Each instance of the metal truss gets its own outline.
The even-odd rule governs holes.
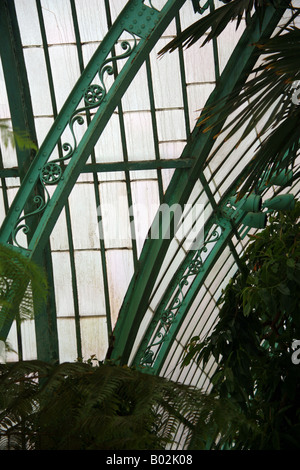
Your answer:
[[[151,1],[130,0],[110,29],[74,87],[30,167],[22,179],[22,183],[3,224],[0,231],[0,243],[10,244],[12,248],[20,251],[30,259],[38,259],[47,245],[52,230],[80,173],[88,170],[86,162],[107,123],[132,80],[161,35],[183,4],[185,0],[168,0],[161,11],[154,8]],[[153,318],[134,360],[135,364],[147,365],[151,373],[159,373],[162,363],[192,300],[223,248],[230,240],[233,230],[231,218],[226,211],[227,198],[223,198],[216,208],[216,212],[209,221],[205,229],[204,247],[212,246],[210,256],[203,262],[200,250],[188,256],[173,279]],[[113,349],[110,357],[127,364],[141,323],[146,311],[151,293],[161,265],[170,244],[170,239],[162,237],[157,239],[148,239],[140,256],[135,273],[124,300],[114,332]],[[253,43],[271,36],[283,12],[276,10],[270,5],[261,28],[258,18],[254,18],[237,45],[207,104],[225,97],[246,79],[256,60]],[[165,195],[164,202],[170,206],[177,205],[182,207],[187,202],[195,183],[201,176],[205,163],[214,143],[213,137],[223,126],[219,122],[214,129],[204,134],[195,127],[179,160],[181,163],[176,170]],[[190,275],[193,280],[185,296],[180,299],[176,294],[183,279],[187,280]],[[93,116],[79,140],[77,128],[86,124],[86,115]],[[64,152],[61,158],[53,158],[53,152],[59,144]],[[156,336],[162,326],[167,334],[158,345]],[[0,338],[9,331],[9,324],[0,324]],[[21,232],[28,234],[26,246],[20,240]],[[109,89],[104,81],[105,77],[112,78]],[[157,217],[154,222],[159,228],[161,222]],[[65,130],[72,137],[65,140]],[[35,220],[34,224],[30,223],[31,218]],[[209,188],[205,187],[209,196]],[[168,223],[173,224],[172,218]]]
[[[133,78],[148,56],[150,52],[165,29],[183,4],[185,0],[168,0],[160,12],[151,3],[140,0],[130,0],[111,27],[74,87],[24,177],[22,183],[0,230],[0,243],[9,244],[29,258],[36,260],[44,249],[58,217],[77,179],[102,132]],[[85,123],[85,116],[95,113],[81,138],[77,137],[77,128]],[[61,142],[64,155],[58,159],[52,157],[54,150]],[[9,330],[9,324],[0,325],[0,337],[5,338]],[[21,243],[19,236],[23,232],[27,235],[28,245]],[[68,130],[72,137],[72,142],[65,141],[64,130]],[[105,84],[105,79],[110,76],[114,80],[109,89]],[[24,212],[28,203],[33,210]],[[56,189],[50,196],[49,186]],[[35,224],[31,226],[30,221],[35,218]],[[117,70],[120,63],[121,69]],[[43,193],[39,193],[42,187]]]
[[[186,259],[181,270],[171,284],[153,318],[149,326],[133,361],[135,365],[143,365],[151,373],[158,373],[168,350],[174,339],[180,323],[183,319],[196,291],[201,285],[225,244],[229,242],[234,230],[226,215],[227,198],[223,198],[216,209],[217,211],[211,224],[222,228],[218,236],[216,231],[204,242],[204,246],[214,240],[214,247],[206,263],[201,262],[201,250],[195,255],[197,259]],[[127,363],[134,344],[139,327],[149,304],[149,299],[159,271],[161,263],[169,247],[170,240],[161,238],[157,240],[148,238],[141,253],[139,269],[135,273],[124,300],[114,332],[112,358],[123,363]],[[269,37],[276,27],[284,11],[276,11],[271,6],[267,12],[262,26],[260,28],[259,19],[255,17],[242,36],[226,66],[214,90],[208,100],[207,106],[215,100],[224,99],[238,86],[246,80],[256,61],[256,57],[254,53],[254,44]],[[205,162],[214,144],[213,136],[221,130],[224,122],[219,122],[212,130],[203,134],[196,125],[180,158],[193,157],[194,163],[191,168],[176,170],[167,190],[164,202],[171,207],[177,204],[182,207],[185,205],[197,179],[201,177]],[[185,282],[188,269],[191,276],[196,274],[195,269],[199,271],[195,281],[191,284],[191,288],[185,298],[173,297],[175,291],[181,287],[180,283]],[[157,225],[163,222],[158,221],[159,213],[153,223]],[[174,216],[169,222],[171,226],[174,222]],[[172,310],[172,306],[176,311],[176,316]],[[214,119],[218,123],[218,115]],[[169,310],[165,310],[168,304]]]

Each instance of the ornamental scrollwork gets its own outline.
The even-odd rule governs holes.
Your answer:
[[[114,66],[117,61],[128,58],[136,47],[136,37],[131,34],[133,41],[132,45],[128,40],[122,40],[119,44],[124,52],[118,55],[108,57],[99,68],[96,75],[93,80],[98,76],[99,83],[91,83],[84,91],[82,96],[83,100],[83,106],[73,112],[68,121],[67,126],[71,133],[72,139],[72,143],[68,142],[63,142],[62,149],[65,154],[62,157],[48,161],[40,170],[38,180],[41,184],[44,190],[44,197],[38,195],[33,198],[33,203],[37,205],[35,210],[19,218],[12,232],[12,237],[13,241],[19,248],[26,249],[19,244],[17,240],[17,236],[21,230],[25,234],[29,234],[30,228],[24,220],[41,213],[46,209],[50,199],[50,195],[47,189],[47,185],[56,185],[62,178],[63,172],[62,167],[62,163],[72,158],[78,146],[75,130],[74,128],[75,124],[79,125],[83,125],[85,121],[83,116],[91,110],[100,106],[103,102],[107,95],[108,90],[105,84],[105,75],[113,75],[115,70]]]
[[[140,365],[151,367],[155,358],[155,351],[166,341],[170,328],[174,321],[185,298],[186,294],[184,291],[184,287],[189,285],[204,267],[205,261],[202,256],[208,252],[208,245],[213,245],[217,243],[221,236],[223,231],[222,227],[218,226],[211,232],[201,248],[197,250],[178,283],[175,289],[176,294],[174,296],[172,300],[169,304],[163,311],[160,316],[153,338],[150,343],[145,349],[141,359],[140,360]]]

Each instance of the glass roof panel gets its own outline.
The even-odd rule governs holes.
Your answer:
[[[60,361],[75,361],[80,355],[86,360],[94,354],[99,360],[105,359],[109,340],[121,312],[124,299],[131,295],[131,281],[139,276],[141,267],[151,266],[153,253],[156,257],[156,273],[152,285],[145,285],[145,301],[130,354],[130,363],[138,360],[159,330],[163,314],[172,312],[179,293],[184,296],[184,309],[176,311],[178,326],[172,330],[170,346],[156,347],[154,354],[161,355],[161,363],[156,372],[169,378],[202,387],[208,387],[214,363],[201,373],[194,363],[182,370],[179,366],[186,343],[194,335],[205,336],[211,329],[218,315],[217,302],[223,288],[237,268],[235,252],[240,256],[249,238],[239,239],[230,232],[234,250],[226,243],[218,245],[222,234],[227,234],[227,225],[222,226],[218,214],[218,204],[224,204],[223,198],[252,158],[252,149],[246,152],[250,141],[258,136],[260,126],[225,159],[234,142],[231,138],[218,150],[222,137],[215,138],[206,163],[194,179],[187,181],[184,169],[207,152],[202,147],[190,152],[191,131],[235,48],[245,28],[244,20],[237,31],[231,23],[217,39],[200,48],[199,43],[160,57],[158,53],[176,34],[200,17],[194,12],[191,0],[187,0],[150,51],[140,69],[130,81],[127,91],[117,99],[108,121],[88,156],[49,237],[51,254]],[[112,28],[127,0],[15,0],[17,14],[39,148],[84,70]],[[162,256],[150,250],[149,259],[144,259],[143,248],[158,209],[164,202],[168,188],[178,189],[170,186],[181,170],[179,183],[186,187],[188,212],[183,231],[178,230]],[[2,222],[20,187],[16,149],[1,143],[2,171],[14,169],[17,173],[1,175],[0,217]],[[13,323],[8,339],[17,352],[21,343],[24,360],[37,357],[35,326],[33,322],[25,322],[20,333]],[[190,250],[190,232],[199,236],[198,248],[203,248],[201,262],[207,271],[201,279],[201,272],[189,271],[196,251]],[[10,113],[2,65],[0,71],[0,122],[10,122]],[[96,116],[97,108],[81,112],[84,123],[76,122],[76,139],[82,141]],[[61,158],[64,153],[63,143],[73,141],[72,129],[68,126],[56,143],[50,159]],[[124,58],[105,79],[105,84],[110,91],[127,62]],[[111,54],[122,49],[122,40],[127,39],[133,46],[133,38],[126,30],[120,36]],[[144,1],[146,7],[161,9],[168,0]],[[286,190],[298,195],[300,183],[296,183]],[[28,246],[25,234],[19,233],[21,245]],[[9,353],[7,360],[14,361],[22,354]],[[46,186],[51,199],[55,193],[55,186]],[[215,229],[219,233],[215,245],[210,242]],[[217,9],[224,3],[216,0],[214,4]],[[270,188],[268,194],[274,194],[275,188]]]

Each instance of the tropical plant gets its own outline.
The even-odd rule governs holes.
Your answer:
[[[130,450],[163,449],[174,440],[174,434],[179,423],[185,426],[188,434],[193,430],[202,398],[200,392],[182,385],[126,367],[122,367],[109,362],[96,364],[91,361],[52,365],[36,361],[0,365],[0,445],[2,449],[53,450]]]
[[[300,210],[300,203],[296,203],[295,210],[270,214],[268,227],[254,236],[241,260],[245,268],[237,273],[225,289],[219,302],[220,310],[218,320],[212,332],[205,339],[195,336],[189,343],[183,365],[187,365],[193,360],[203,369],[212,357],[217,363],[217,367],[212,377],[213,395],[220,410],[223,402],[229,411],[227,428],[219,429],[213,421],[216,408],[212,408],[209,431],[214,428],[218,441],[211,441],[212,447],[228,446],[235,449],[300,449],[300,366],[293,358],[293,342],[300,339]],[[202,431],[198,429],[198,438]]]
[[[226,122],[221,131],[216,133],[215,138],[220,137],[218,144],[209,158],[221,149],[225,142],[232,138],[232,147],[228,151],[229,156],[237,146],[248,137],[252,131],[260,129],[255,138],[247,141],[248,150],[256,148],[253,158],[249,164],[248,173],[241,187],[239,197],[243,196],[257,185],[263,171],[268,170],[270,177],[279,171],[294,167],[299,151],[300,127],[299,85],[300,73],[298,59],[300,44],[300,30],[298,29],[300,9],[287,0],[233,0],[218,8],[213,10],[180,33],[160,51],[161,55],[175,50],[180,47],[190,47],[202,39],[201,46],[220,35],[229,23],[234,21],[237,28],[245,16],[246,28],[256,15],[260,24],[262,24],[267,8],[287,9],[289,14],[272,38],[256,45],[256,65],[250,71],[248,80],[244,81],[229,95],[220,100],[215,100],[202,110],[198,122],[199,130],[205,132],[221,122]],[[294,179],[299,178],[299,172],[294,174]]]
[[[1,141],[6,148],[10,144],[14,149],[16,146],[20,149],[30,149],[37,150],[37,146],[35,142],[31,139],[26,131],[21,130],[11,129],[9,123],[3,122],[0,125],[0,131]]]
[[[19,322],[33,318],[33,312],[38,313],[40,308],[46,301],[48,293],[48,287],[45,272],[31,260],[27,258],[10,246],[0,244],[0,323],[1,327],[6,321],[15,319]],[[6,338],[2,337],[0,332],[0,340],[5,342]]]

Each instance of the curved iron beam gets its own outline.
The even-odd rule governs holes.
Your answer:
[[[129,0],[89,62],[66,101],[32,163],[23,180],[20,188],[0,229],[0,243],[7,244],[13,240],[12,246],[30,259],[37,259],[47,242],[59,215],[84,165],[116,107],[133,79],[161,35],[186,0],[167,0],[161,11],[154,8],[150,1],[150,6],[145,5],[143,0]],[[51,160],[53,151],[67,127],[70,131],[75,142],[63,144],[64,158]],[[75,125],[84,123],[83,114],[94,108],[96,112],[79,143],[76,138]],[[28,234],[30,228],[26,222],[31,217],[38,217],[38,222],[30,234],[30,242],[26,248],[17,241],[20,230]],[[108,91],[105,86],[104,75],[113,75],[116,61],[120,59],[127,59]],[[36,209],[26,215],[26,221],[22,214],[27,201],[36,203]],[[32,202],[32,196],[36,187],[42,183],[45,194],[45,198],[37,194]],[[110,55],[114,50],[117,43],[122,53],[115,57]],[[51,197],[47,189],[47,185],[55,185],[55,190]]]
[[[113,347],[110,357],[124,364],[128,362],[136,337],[141,322],[147,309],[150,296],[159,271],[161,263],[165,256],[170,243],[168,239],[163,237],[159,239],[147,239],[141,254],[139,266],[131,282],[120,311],[119,317],[114,330]],[[240,39],[225,68],[216,87],[209,98],[206,105],[226,97],[238,87],[245,82],[257,59],[254,44],[271,36],[285,9],[274,9],[271,5],[266,11],[265,17],[262,26],[256,15]],[[224,122],[220,122],[212,130],[202,134],[196,126],[180,158],[192,157],[196,160],[190,169],[177,169],[167,189],[164,202],[171,207],[177,205],[183,207],[187,202],[190,194],[208,156],[215,142],[213,138],[222,128]],[[160,227],[159,212],[154,220],[154,225]],[[170,220],[169,225],[173,225],[176,214]],[[218,115],[214,120],[218,122]]]

